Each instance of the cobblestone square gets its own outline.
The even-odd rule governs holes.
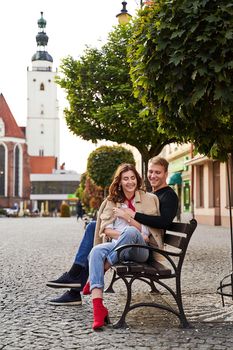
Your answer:
[[[0,349],[8,350],[31,349],[53,350],[64,349],[191,349],[233,349],[233,302],[229,297],[226,307],[222,307],[221,298],[216,292],[220,280],[231,271],[231,265],[230,232],[227,228],[199,225],[192,238],[184,265],[182,279],[184,308],[193,327],[189,329],[180,329],[178,321],[175,316],[156,309],[142,308],[132,311],[127,318],[129,328],[117,330],[107,326],[103,332],[93,332],[91,328],[92,322],[92,311],[90,296],[84,296],[82,306],[53,306],[48,304],[48,300],[61,294],[63,290],[57,290],[46,287],[47,280],[58,277],[70,267],[82,236],[83,223],[75,218],[0,218],[0,255],[1,271],[0,286],[1,314]],[[109,310],[112,323],[117,320],[123,306],[125,294],[124,287],[119,281],[116,285],[117,294],[105,294],[105,302]],[[134,298],[155,298],[160,296],[150,294],[146,287],[139,284]],[[110,277],[108,272],[106,280]]]

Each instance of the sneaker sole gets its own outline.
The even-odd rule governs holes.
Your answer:
[[[77,305],[81,305],[82,303],[82,301],[65,302],[57,302],[49,301],[50,306],[51,305],[60,306],[68,306]]]
[[[54,283],[50,282],[52,283],[47,283],[46,286],[53,288],[81,288],[81,283],[79,284],[76,283],[75,285],[75,283],[71,284],[62,284]]]

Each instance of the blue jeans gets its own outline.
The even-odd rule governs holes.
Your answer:
[[[106,258],[110,265],[115,264],[118,260],[117,253],[115,250],[116,247],[126,244],[136,244],[147,245],[144,240],[140,232],[134,227],[129,227],[124,231],[116,242],[111,242],[100,244],[94,247],[91,251],[89,257],[89,269],[90,289],[98,288],[103,289],[104,287],[104,265]],[[148,259],[149,255],[149,250],[141,248],[129,248],[124,250],[121,254],[121,259],[125,261],[132,260],[130,261],[144,262]]]
[[[96,221],[91,221],[87,226],[84,232],[84,234],[81,242],[75,257],[74,263],[79,265],[83,267],[80,277],[81,277],[81,289],[83,288],[87,281],[89,272],[88,271],[88,256],[90,252],[93,247],[94,241],[94,236],[96,224]],[[79,291],[80,291],[80,288],[71,288]]]
[[[82,240],[75,257],[74,263],[77,264],[81,265],[83,267],[87,270],[88,270],[88,256],[90,252],[93,247],[94,241],[94,236],[96,224],[96,221],[91,221],[87,226],[84,233]]]

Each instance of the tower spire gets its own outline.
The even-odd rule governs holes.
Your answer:
[[[42,60],[46,61],[53,62],[53,59],[51,55],[50,56],[46,50],[46,47],[48,43],[49,38],[46,33],[45,30],[47,22],[46,21],[43,17],[43,12],[41,12],[41,16],[39,20],[37,22],[39,28],[39,32],[36,36],[37,47],[38,45],[39,49],[34,55],[33,54],[32,61]]]

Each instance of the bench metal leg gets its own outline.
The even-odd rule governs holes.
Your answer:
[[[182,328],[191,328],[191,326],[188,321],[184,312],[182,299],[181,292],[180,279],[181,278],[177,277],[176,282],[176,291],[177,289],[176,298],[177,304],[179,312],[180,326]]]
[[[132,279],[129,283],[126,278],[122,277],[121,278],[124,282],[126,286],[127,290],[127,297],[125,306],[122,314],[119,320],[116,324],[113,325],[114,328],[128,328],[128,326],[126,322],[125,321],[126,316],[130,308],[131,301],[132,295],[131,289],[132,283]]]
[[[150,280],[150,285],[151,289],[150,293],[154,293],[159,294],[160,292],[156,287],[153,281],[154,280]]]
[[[106,293],[115,293],[114,288],[113,290],[113,285],[118,278],[116,278],[116,271],[113,271],[113,273],[111,281],[109,285],[104,291]]]

